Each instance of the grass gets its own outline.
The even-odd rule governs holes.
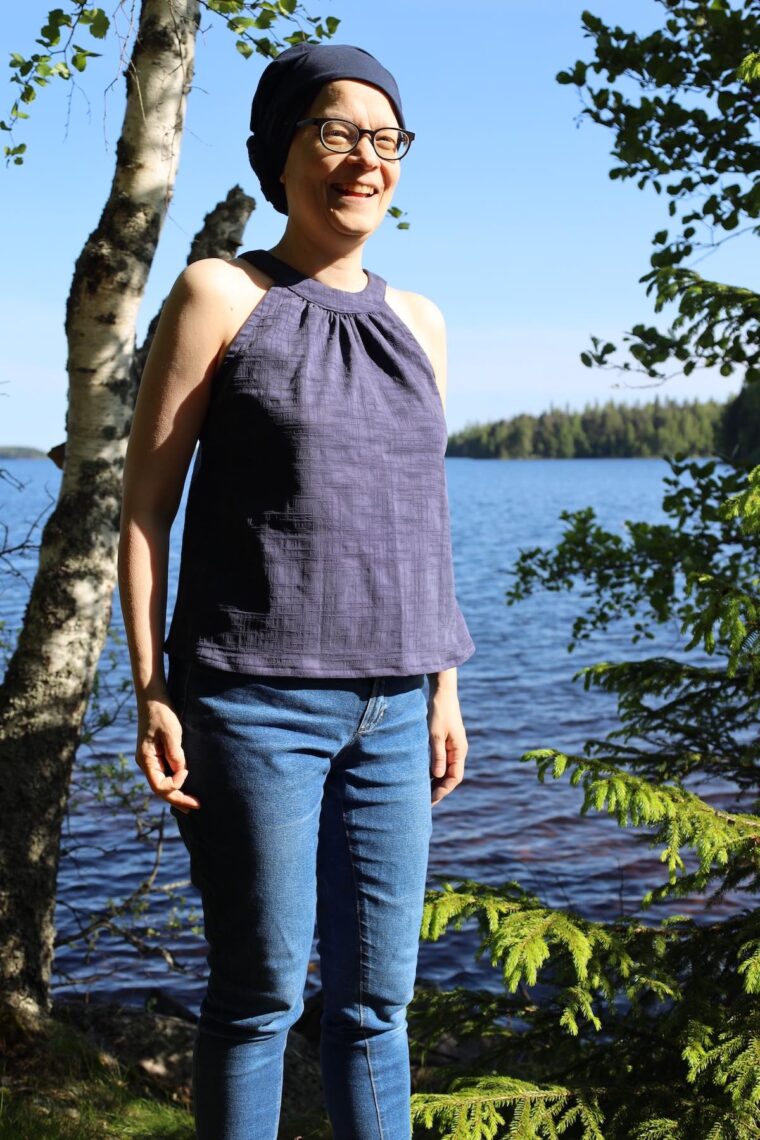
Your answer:
[[[81,1031],[70,1025],[54,1021],[52,1033],[45,1041],[8,1054],[0,1060],[0,1140],[195,1140],[195,1129],[190,1107],[173,1103],[137,1073],[126,1069],[111,1055],[103,1052]],[[316,1112],[309,1120],[293,1121],[280,1132],[281,1140],[330,1140],[332,1133],[325,1117]]]
[[[177,1106],[150,1092],[139,1078],[128,1072],[109,1055],[100,1052],[86,1036],[72,1027],[56,1023],[54,1030],[45,1042],[13,1052],[0,1063],[0,1140],[115,1140],[126,1137],[143,1140],[194,1140],[195,1131],[190,1107]]]

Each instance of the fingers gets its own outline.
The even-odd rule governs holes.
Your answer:
[[[466,748],[455,746],[449,749],[442,772],[440,762],[437,766],[434,760],[431,765],[432,771],[431,776],[432,792],[431,801],[433,806],[451,792],[462,782],[464,775]]]
[[[431,763],[430,767],[431,775],[435,778],[442,778],[446,775],[448,764],[448,759],[446,747],[446,739],[441,734],[430,732],[429,737]]]
[[[180,741],[175,733],[163,726],[156,726],[152,731],[148,731],[139,744],[136,758],[138,765],[144,773],[153,793],[171,805],[186,813],[201,808],[198,798],[180,790],[187,779],[188,773],[185,756]]]
[[[166,762],[171,764],[175,770],[167,774],[164,767],[164,758],[159,754],[146,748],[142,752],[138,762],[144,772],[153,793],[177,808],[200,808],[200,803],[197,798],[180,791],[188,775],[188,771],[184,764],[184,757],[180,758],[175,751],[173,762],[166,756]]]
[[[451,792],[461,781],[461,777],[448,777],[438,781],[434,781],[432,790],[431,801],[433,806]]]

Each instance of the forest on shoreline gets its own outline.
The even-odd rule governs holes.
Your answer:
[[[607,401],[603,404],[588,404],[581,410],[551,408],[540,415],[521,414],[507,419],[471,424],[449,436],[446,455],[473,458],[584,458],[657,457],[678,452],[696,457],[747,451],[753,436],[760,440],[760,401],[748,402],[744,394],[729,402],[664,399],[658,398],[641,405],[625,405]]]

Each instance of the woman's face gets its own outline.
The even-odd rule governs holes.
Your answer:
[[[400,162],[381,159],[376,153],[368,136],[363,135],[352,152],[345,154],[332,153],[321,144],[318,125],[297,128],[280,179],[286,190],[289,220],[314,232],[323,232],[326,225],[347,236],[369,236],[381,223],[391,202],[400,174]],[[392,104],[383,92],[370,84],[341,78],[322,87],[303,118],[317,117],[346,119],[360,127],[373,129],[399,125]],[[348,194],[348,189],[358,184],[362,187],[361,196]],[[366,197],[367,187],[374,192]]]

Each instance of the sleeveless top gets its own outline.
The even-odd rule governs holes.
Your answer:
[[[235,335],[215,375],[188,488],[176,602],[164,651],[222,670],[254,674],[350,677],[433,673],[464,663],[476,650],[455,597],[444,457],[448,438],[444,412],[431,364],[418,341],[385,301],[385,280],[369,271],[365,290],[349,293],[303,275],[264,249],[240,254],[275,281]]]

